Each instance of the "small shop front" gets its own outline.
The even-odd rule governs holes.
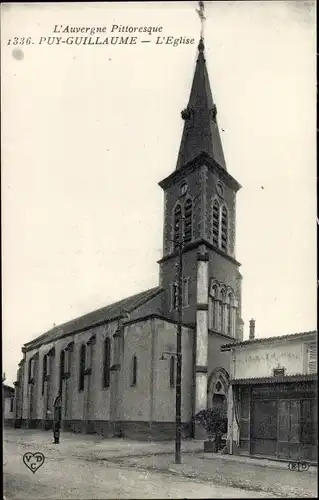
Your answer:
[[[272,457],[289,460],[302,460],[312,462],[317,462],[317,379],[316,375],[301,375],[297,376],[288,376],[254,379],[240,379],[232,381],[235,416],[239,431],[239,447],[236,453]]]

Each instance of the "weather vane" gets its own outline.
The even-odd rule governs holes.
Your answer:
[[[200,35],[201,39],[204,39],[204,21],[206,20],[204,12],[205,10],[203,1],[198,1],[199,9],[195,9],[198,14],[200,18],[201,22],[201,30]]]

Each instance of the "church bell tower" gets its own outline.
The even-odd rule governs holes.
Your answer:
[[[181,116],[184,121],[184,127],[175,171],[159,183],[164,192],[164,212],[163,255],[160,261],[160,284],[164,290],[163,299],[163,312],[165,316],[176,321],[178,317],[176,298],[178,255],[178,250],[181,240],[183,251],[183,323],[194,326],[196,338],[196,411],[206,407],[207,390],[208,340],[210,333],[220,337],[241,339],[243,323],[241,317],[241,276],[235,254],[236,202],[236,195],[241,186],[229,173],[227,169],[217,119],[217,108],[213,99],[206,64],[204,42],[201,37],[198,47],[198,54],[194,76],[187,107],[182,111]]]

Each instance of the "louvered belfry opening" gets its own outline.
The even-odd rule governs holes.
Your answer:
[[[174,248],[176,251],[179,247],[181,241],[182,229],[182,212],[181,205],[179,204],[175,207],[174,216]]]
[[[213,245],[217,247],[218,247],[219,241],[219,204],[217,200],[215,200],[213,204],[213,214],[212,235]]]
[[[221,249],[226,252],[227,251],[228,243],[228,215],[227,208],[223,205],[221,216]]]
[[[185,203],[185,208],[184,233],[184,243],[189,243],[192,239],[192,226],[193,208],[193,204],[191,199],[187,199]]]

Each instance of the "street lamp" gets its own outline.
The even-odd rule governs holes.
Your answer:
[[[177,312],[178,310],[177,324],[176,353],[173,353],[176,357],[176,415],[175,420],[176,424],[175,435],[175,464],[181,464],[181,385],[182,363],[181,341],[182,333],[182,318],[183,296],[182,288],[183,280],[183,249],[184,243],[183,224],[185,220],[184,214],[182,212],[181,217],[175,227],[175,235],[178,228],[179,240],[168,240],[175,244],[178,248],[177,273]],[[200,196],[196,196],[193,200],[194,203]],[[166,359],[162,357],[168,353],[163,353],[161,359]],[[182,199],[179,196],[177,200]]]
[[[178,311],[177,328],[176,351],[177,366],[176,375],[176,427],[175,450],[175,463],[180,465],[181,461],[181,382],[182,360],[181,346],[182,326],[182,285],[183,261],[182,257],[183,247],[183,238],[181,234],[181,238],[178,247]]]
[[[182,278],[183,268],[183,240],[182,231],[180,231],[180,239],[177,243],[175,240],[169,240],[179,244],[178,245],[178,258],[177,267],[178,271],[177,284],[177,307],[178,313],[177,326],[176,353],[163,352],[160,359],[165,359],[164,354],[170,354],[176,356],[176,389],[175,387],[176,394],[175,429],[175,464],[181,464],[181,384],[182,362],[181,342],[182,332],[182,298],[183,300],[182,288],[183,276]]]

